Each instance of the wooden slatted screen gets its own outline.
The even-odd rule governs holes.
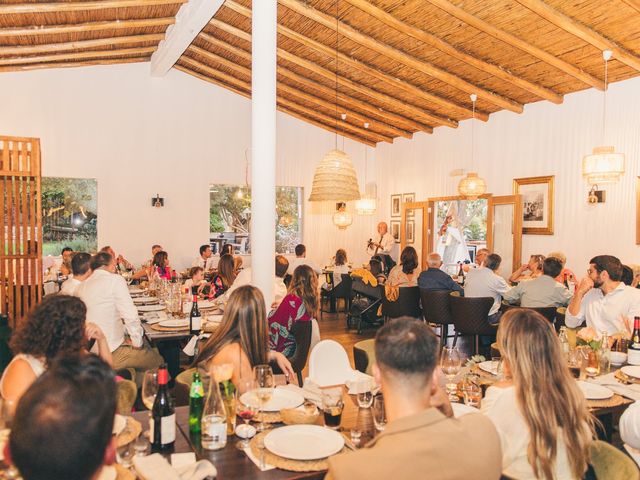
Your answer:
[[[41,177],[40,144],[38,139],[0,136],[0,211],[2,215],[0,238],[0,312],[9,316],[10,325],[14,327],[25,317],[31,307],[42,299],[42,250]]]

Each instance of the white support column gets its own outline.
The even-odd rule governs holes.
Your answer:
[[[252,283],[262,291],[268,306],[272,303],[275,271],[275,217],[276,213],[275,196],[276,152],[276,72],[277,0],[253,0],[252,5],[252,154],[251,158],[252,212],[251,244],[252,252]]]

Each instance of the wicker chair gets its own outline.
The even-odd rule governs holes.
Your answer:
[[[450,299],[449,291],[443,290],[432,290],[420,289],[420,295],[423,315],[426,322],[437,325],[440,330],[440,342],[441,346],[445,345],[448,337],[448,331],[449,325],[453,323],[451,318]]]
[[[496,331],[496,326],[490,324],[488,320],[488,315],[495,299],[489,297],[461,297],[458,292],[450,292],[450,300],[452,320],[455,328],[454,347],[459,336],[474,336],[474,354],[478,354],[479,348],[479,335],[495,335]]]
[[[321,294],[321,304],[323,299],[328,299],[332,307],[337,305],[337,300],[341,299],[345,300],[345,312],[349,312],[350,307],[351,295],[352,279],[350,275],[346,274],[341,274],[341,281],[337,286],[333,286],[333,272],[327,275],[328,284],[331,288],[327,290],[323,288]],[[322,319],[325,310],[320,309]],[[335,309],[336,313],[340,313],[336,307]]]
[[[354,358],[354,362],[356,370],[369,375],[372,375],[371,369],[373,364],[375,361],[375,351],[374,349],[375,339],[368,339],[356,343],[353,347]]]
[[[396,301],[389,301],[384,293],[382,296],[382,314],[385,320],[406,316],[417,318],[422,318],[422,311],[420,305],[420,292],[417,286],[412,287],[400,287],[398,297]]]
[[[299,386],[303,385],[302,371],[306,365],[309,355],[311,341],[312,327],[312,321],[307,321],[305,322],[295,322],[292,327],[291,331],[296,341],[296,349],[294,354],[292,357],[288,358],[291,364],[293,369],[296,373]],[[272,369],[275,374],[281,374],[282,372],[278,365],[274,363],[272,365]]]

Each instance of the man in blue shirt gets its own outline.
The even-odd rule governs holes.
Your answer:
[[[458,284],[445,272],[440,269],[443,263],[441,256],[437,253],[430,253],[427,258],[428,269],[420,273],[418,280],[418,285],[421,289],[432,290],[456,291],[463,295],[463,288]]]

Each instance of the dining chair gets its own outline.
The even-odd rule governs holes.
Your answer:
[[[637,480],[640,476],[636,463],[629,457],[621,451],[609,444],[600,440],[596,440],[592,445],[590,450],[591,456],[591,464],[598,480]]]
[[[302,387],[303,383],[302,372],[308,360],[311,343],[312,329],[312,321],[296,321],[291,328],[291,332],[295,339],[296,343],[296,349],[293,355],[288,358],[296,375],[297,375],[298,385]],[[279,374],[283,373],[275,361],[272,365],[273,374]]]
[[[436,326],[440,331],[440,345],[444,346],[448,338],[448,333],[449,327],[452,323],[450,303],[450,295],[448,290],[434,290],[420,289],[420,296],[423,315],[426,322]]]
[[[341,274],[341,282],[337,285],[333,285],[333,273],[327,275],[327,279],[332,278],[328,283],[331,288],[327,290],[323,288],[321,292],[321,320],[325,311],[322,308],[322,300],[327,299],[329,300],[331,306],[330,313],[340,313],[336,302],[342,298],[345,302],[345,308],[344,312],[348,313],[350,308],[352,279],[350,275],[346,274]]]
[[[312,349],[309,359],[309,379],[320,387],[343,384],[354,377],[354,372],[351,367],[347,353],[342,345],[333,340],[322,340]]]
[[[374,324],[379,318],[377,313],[385,291],[379,286],[374,287],[368,284],[365,284],[361,278],[352,278],[352,291],[350,308],[347,317],[347,329],[351,328],[352,324],[356,323],[358,335],[362,332],[362,325],[363,321],[370,324]]]
[[[478,354],[479,348],[479,335],[495,335],[497,330],[497,326],[491,325],[488,320],[488,315],[495,300],[491,297],[461,297],[458,292],[450,292],[450,300],[452,320],[455,328],[455,334],[453,346],[455,346],[459,336],[474,336],[474,354]]]
[[[527,310],[531,310],[535,311],[539,313],[544,317],[554,326],[557,316],[557,312],[558,308],[554,306],[544,307],[523,307],[515,305],[511,305],[503,301],[501,306],[501,310],[506,313],[508,311],[515,308],[519,308]]]
[[[398,287],[398,298],[394,301],[390,301],[384,293],[382,296],[382,314],[385,319],[385,321],[390,319],[407,316],[415,318],[422,318],[422,311],[420,305],[420,292],[418,286],[413,286],[409,287]]]
[[[375,339],[367,339],[355,343],[353,347],[354,358],[354,362],[356,370],[369,375],[372,375],[372,366],[375,361],[375,351],[374,347],[375,343]]]

